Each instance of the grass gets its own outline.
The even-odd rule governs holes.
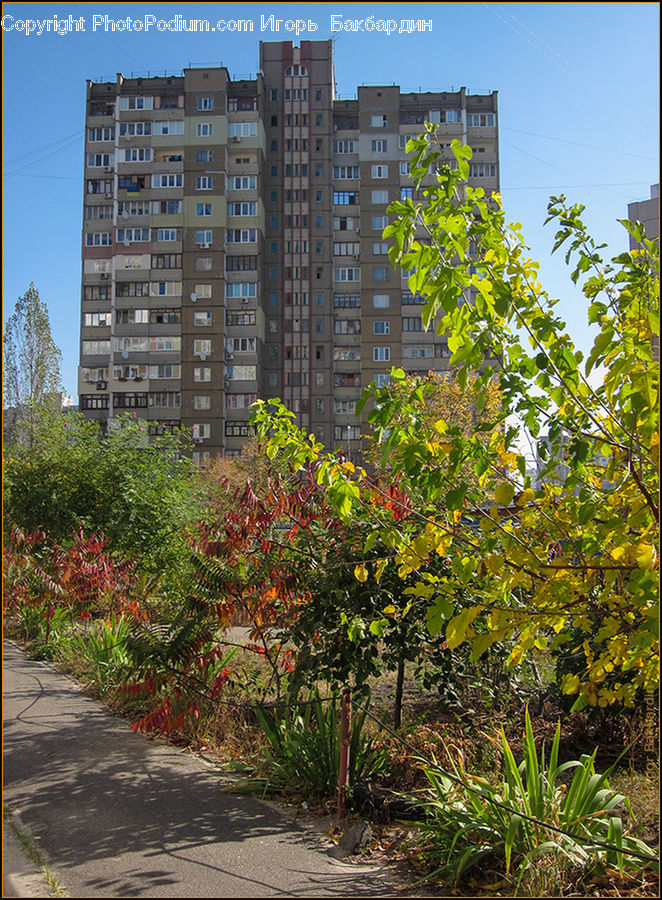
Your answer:
[[[26,856],[37,868],[51,891],[55,896],[62,897],[67,897],[71,896],[53,870],[43,862],[42,857],[33,840],[28,834],[17,825],[14,815],[8,807],[3,806],[3,816],[7,820],[12,831],[22,846]]]

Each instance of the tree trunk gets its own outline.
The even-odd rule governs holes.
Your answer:
[[[405,655],[403,649],[398,665],[397,673],[393,723],[396,730],[401,726],[402,708],[403,690],[405,669]]]

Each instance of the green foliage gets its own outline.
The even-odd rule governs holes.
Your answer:
[[[427,854],[439,865],[438,874],[456,882],[487,856],[491,862],[501,860],[507,874],[512,872],[519,881],[528,869],[540,864],[540,856],[553,854],[561,867],[603,864],[610,867],[642,866],[640,858],[627,856],[623,851],[632,850],[653,861],[654,857],[643,842],[624,834],[622,821],[616,810],[627,798],[610,789],[608,779],[611,769],[602,774],[595,773],[595,754],[582,756],[580,760],[558,764],[560,724],[557,728],[547,759],[544,745],[538,757],[527,709],[524,739],[524,758],[518,766],[503,732],[504,774],[498,783],[492,784],[481,778],[455,770],[461,784],[433,766],[425,769],[431,788],[432,798],[428,805],[432,819],[424,827],[423,838],[429,842]],[[574,769],[574,775],[568,785],[562,775]],[[545,824],[561,829],[563,833],[545,828]],[[601,843],[611,844],[615,849],[603,849]]]
[[[338,704],[335,698],[325,701],[316,693],[303,703],[303,712],[293,712],[276,707],[272,710],[264,706],[256,706],[256,713],[267,742],[265,759],[270,771],[265,781],[257,779],[250,784],[250,790],[302,793],[307,797],[319,800],[331,798],[337,789],[340,753],[340,722]],[[388,755],[385,750],[375,748],[364,733],[365,713],[353,716],[351,724],[349,762],[349,783],[377,775],[388,767]]]
[[[498,196],[466,185],[470,148],[451,143],[454,167],[435,146],[434,127],[408,144],[416,188],[423,189],[424,201],[391,204],[396,219],[383,235],[392,239],[391,261],[411,273],[408,287],[424,296],[423,321],[447,339],[458,384],[465,385],[474,372],[477,408],[487,404],[489,386],[497,377],[503,401],[502,417],[517,416],[535,438],[547,430],[548,462],[541,486],[533,490],[514,427],[470,433],[424,414],[420,384],[408,384],[401,368],[392,370],[390,387],[368,386],[361,403],[375,402],[368,415],[380,448],[382,460],[416,512],[395,527],[367,505],[361,489],[367,478],[365,471],[342,465],[296,428],[282,406],[259,404],[253,419],[269,453],[300,467],[310,465],[342,521],[371,527],[399,560],[399,577],[419,573],[414,591],[428,602],[427,623],[431,631],[443,633],[451,650],[470,643],[475,661],[499,640],[513,640],[509,663],[515,667],[535,650],[555,649],[582,632],[583,669],[563,679],[563,692],[577,696],[573,708],[618,704],[633,707],[638,690],[654,689],[659,681],[658,582],[659,560],[659,369],[654,352],[659,340],[659,277],[657,243],[647,239],[638,223],[626,226],[642,247],[605,261],[581,219],[583,207],[567,205],[563,197],[551,198],[547,220],[557,223],[555,250],[566,245],[572,280],[583,287],[589,319],[599,330],[586,362],[538,280],[538,264],[529,259],[519,223],[508,224]],[[428,578],[424,566],[434,552],[450,556],[450,570]],[[568,476],[559,482],[559,461],[567,466]],[[604,372],[601,384],[593,387],[595,369]],[[429,167],[437,159],[443,163],[435,175]],[[358,569],[357,580],[367,578],[366,566]]]
[[[127,618],[111,616],[110,620],[97,620],[86,627],[72,631],[66,641],[68,654],[77,660],[77,665],[83,664],[86,676],[102,688],[125,683],[132,670],[132,661],[126,647],[132,631],[132,623]]]
[[[3,404],[6,414],[5,426],[14,439],[31,446],[36,442],[35,424],[41,408],[56,409],[59,405],[59,393],[61,389],[60,366],[61,354],[52,339],[47,306],[40,298],[35,285],[31,282],[28,292],[17,300],[14,312],[7,322],[3,338]]]
[[[179,454],[186,444],[181,435],[168,435],[147,439],[147,423],[130,416],[116,420],[116,425],[104,436],[97,423],[86,421],[80,414],[70,413],[48,420],[49,434],[31,448],[11,444],[5,448],[4,491],[5,526],[15,524],[28,532],[41,527],[51,541],[66,542],[80,526],[87,532],[102,533],[108,539],[110,552],[139,557],[142,571],[161,574],[178,570],[187,556],[185,530],[200,510],[196,472],[191,462]]]

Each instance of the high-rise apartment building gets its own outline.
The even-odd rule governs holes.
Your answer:
[[[148,420],[153,431],[180,425],[191,430],[200,461],[213,453],[237,453],[249,435],[249,408],[256,397],[279,397],[296,413],[298,422],[330,447],[342,445],[350,456],[360,448],[361,427],[354,410],[362,388],[374,379],[383,382],[394,364],[419,373],[446,368],[449,349],[436,333],[422,331],[420,300],[409,291],[406,277],[391,266],[382,232],[389,219],[386,209],[393,200],[415,195],[409,175],[405,143],[429,122],[438,123],[441,144],[457,138],[474,149],[469,182],[484,186],[488,193],[499,188],[497,93],[402,93],[398,86],[358,87],[358,100],[336,100],[331,41],[302,41],[299,48],[290,42],[260,43],[260,71],[254,80],[231,81],[226,68],[188,68],[181,76],[136,78],[88,84],[87,91],[79,396],[84,414],[106,422],[127,409]]]

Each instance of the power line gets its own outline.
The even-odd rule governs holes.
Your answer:
[[[9,160],[5,161],[5,166],[10,166],[20,162],[24,159],[39,153],[49,150],[57,145],[83,134],[83,133],[79,128],[76,132],[52,142],[42,147],[22,154]]]
[[[659,160],[654,158],[606,147],[602,147],[548,135],[544,135],[501,126],[499,130],[512,132],[560,142],[602,151],[609,152],[640,159],[656,162]]]

